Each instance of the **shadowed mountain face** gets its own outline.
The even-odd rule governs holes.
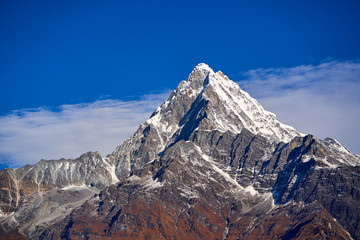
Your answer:
[[[280,123],[273,114],[264,110],[260,104],[220,72],[216,73],[205,64],[198,64],[185,81],[181,82],[169,97],[135,133],[111,154],[104,158],[98,153],[87,153],[74,160],[42,161],[35,165],[0,171],[0,239],[185,239],[360,239],[360,158],[349,151],[334,139],[320,140],[313,136],[301,134],[291,127]]]

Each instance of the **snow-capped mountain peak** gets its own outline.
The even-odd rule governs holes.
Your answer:
[[[248,131],[255,135],[260,135],[272,142],[288,142],[295,137],[300,135],[295,129],[279,122],[276,118],[275,114],[265,111],[261,105],[247,93],[220,71],[215,73],[208,65],[202,63],[197,65],[189,75],[186,80],[181,82],[165,102],[155,110],[150,118],[145,123],[141,124],[139,128],[133,136],[127,140],[114,151],[110,158],[116,165],[115,173],[119,179],[129,174],[134,168],[138,168],[159,158],[164,151],[177,142],[183,140],[187,141],[198,132],[207,132],[215,130],[223,133],[227,132],[233,135],[238,135],[244,130]],[[146,147],[147,151],[142,151],[140,156],[138,149],[145,149]]]
[[[165,136],[165,141],[172,137],[176,131],[183,127],[190,117],[207,122],[208,127],[222,131],[230,131],[236,133],[241,132],[244,128],[255,134],[261,134],[272,140],[286,142],[290,140],[294,137],[300,135],[295,129],[279,122],[274,114],[264,110],[262,106],[246,92],[241,89],[238,84],[232,81],[220,71],[215,73],[206,63],[200,63],[195,67],[186,80],[181,82],[166,101],[157,109],[147,123],[155,126],[161,135]]]

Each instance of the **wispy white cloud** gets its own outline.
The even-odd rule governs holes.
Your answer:
[[[360,135],[360,63],[352,61],[331,61],[316,65],[304,65],[288,68],[257,69],[249,71],[244,74],[244,79],[238,82],[240,86],[258,100],[266,109],[275,113],[280,121],[293,126],[302,133],[311,133],[320,138],[331,137],[335,138],[355,153],[360,153],[360,146],[358,138]]]
[[[141,123],[147,120],[156,107],[160,105],[166,98],[170,92],[165,92],[160,94],[147,95],[137,101],[102,100],[91,103],[78,104],[74,105],[64,105],[55,110],[43,108],[18,110],[0,118],[0,164],[5,164],[15,167],[35,163],[42,159],[75,158],[88,151],[99,151],[102,155],[106,155],[110,153],[127,138],[133,134]]]

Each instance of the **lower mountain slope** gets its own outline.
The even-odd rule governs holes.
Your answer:
[[[81,238],[96,239],[241,239],[317,239],[321,238],[334,239],[351,239],[350,235],[343,227],[319,201],[302,201],[297,199],[289,200],[283,204],[274,203],[274,195],[259,184],[255,185],[241,185],[231,177],[231,171],[226,163],[206,154],[194,142],[182,140],[165,151],[161,158],[148,164],[141,169],[133,172],[131,176],[118,184],[109,187],[95,196],[70,214],[62,224],[54,225],[41,235],[39,239],[77,239]],[[287,150],[286,162],[291,161],[291,151]],[[272,189],[280,190],[276,186],[280,185],[277,178]],[[254,178],[266,178],[265,171]],[[210,151],[223,150],[219,145]],[[281,193],[288,194],[288,190],[283,189]],[[259,165],[270,165],[263,161]],[[286,171],[284,167],[281,172]]]
[[[28,165],[17,169],[5,169],[0,172],[0,237],[8,238],[12,233],[14,229],[24,235],[31,239],[35,238],[51,224],[60,221],[76,207],[82,204],[96,193],[108,186],[118,181],[114,173],[115,168],[110,166],[108,159],[104,158],[97,152],[89,152],[74,160],[65,159],[48,161],[43,160],[32,166]]]

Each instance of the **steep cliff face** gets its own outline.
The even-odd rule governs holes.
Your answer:
[[[2,212],[0,233],[4,236],[25,236],[32,239],[77,239],[81,238],[124,239],[268,239],[317,239],[322,238],[345,239],[360,239],[359,225],[360,203],[360,158],[349,151],[334,139],[320,140],[311,135],[300,134],[293,128],[279,122],[274,114],[264,110],[260,104],[220,72],[216,73],[205,64],[198,64],[185,81],[181,82],[170,96],[132,136],[105,158],[96,153],[88,153],[75,160],[41,161],[37,165],[0,171]]]

